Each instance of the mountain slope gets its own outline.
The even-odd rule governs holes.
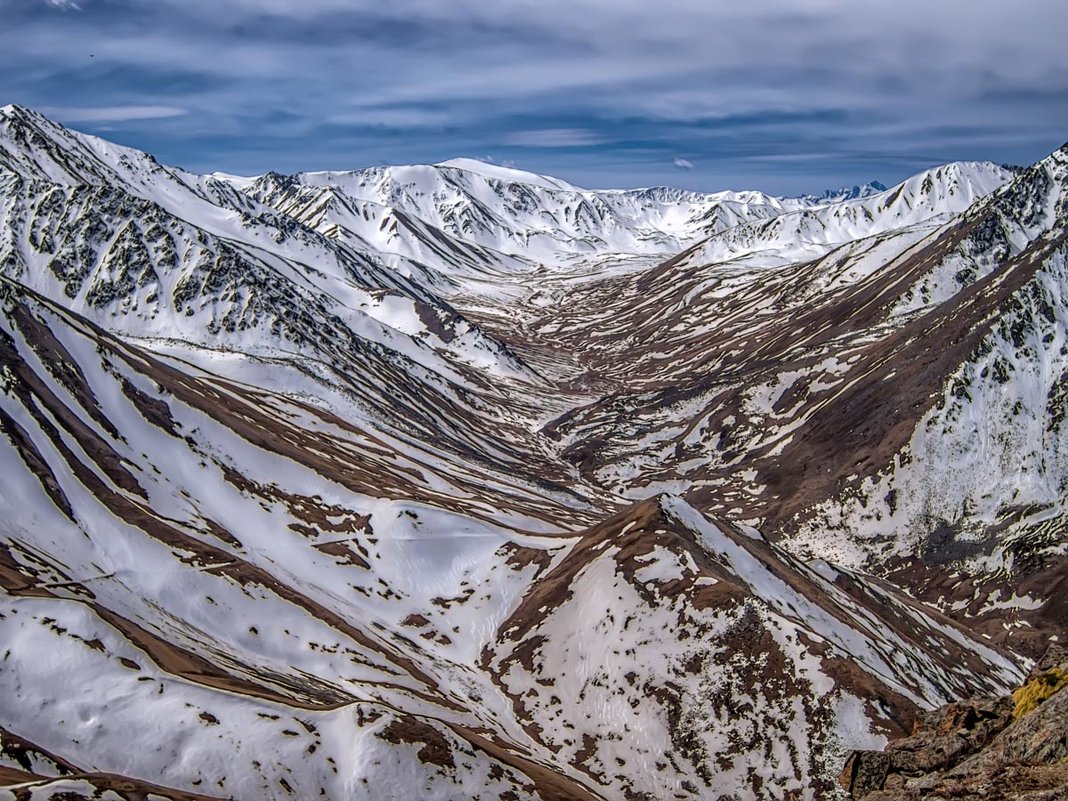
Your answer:
[[[0,490],[0,787],[0,794],[51,797],[478,799],[825,798],[846,755],[908,733],[924,711],[965,695],[1003,693],[1021,680],[1032,652],[1062,625],[1057,586],[1064,576],[1062,398],[1065,151],[1020,174],[982,163],[946,164],[880,193],[789,200],[749,192],[703,195],[673,190],[587,191],[554,179],[474,162],[253,178],[195,176],[9,106],[0,112]]]
[[[9,284],[6,291],[4,427],[6,476],[26,476],[6,494],[3,586],[10,598],[4,617],[18,660],[6,673],[15,708],[49,708],[17,733],[94,771],[138,776],[180,788],[204,781],[243,795],[285,780],[301,796],[325,774],[296,771],[286,743],[285,725],[259,727],[247,721],[294,708],[317,732],[340,714],[366,716],[376,735],[413,726],[446,763],[483,742],[462,733],[489,727],[512,754],[491,759],[509,766],[537,752],[560,775],[592,773],[589,753],[566,752],[536,729],[508,724],[519,686],[540,686],[541,667],[520,668],[524,643],[547,641],[559,648],[603,634],[578,628],[593,606],[589,581],[631,586],[621,606],[644,623],[635,644],[668,656],[684,629],[691,645],[661,665],[645,664],[639,685],[621,663],[592,686],[640,687],[643,695],[677,691],[696,658],[705,667],[692,679],[702,686],[724,682],[711,643],[752,619],[795,633],[777,647],[809,685],[835,689],[848,730],[865,730],[864,702],[891,731],[906,727],[917,703],[943,701],[959,687],[997,686],[1016,677],[1011,664],[932,619],[907,612],[902,630],[889,639],[871,629],[868,595],[887,597],[857,578],[829,578],[711,526],[679,500],[641,506],[576,539],[519,535],[557,518],[572,520],[582,512],[531,488],[502,486],[497,478],[440,473],[442,465],[401,462],[366,434],[299,403],[205,376],[187,375]],[[140,731],[139,741],[157,742],[137,721],[150,720],[154,686],[182,699],[181,735],[191,756],[219,738],[243,743],[245,726],[257,739],[241,750],[278,752],[271,765],[228,761],[213,773],[196,760],[193,772],[140,759],[119,761],[114,731]],[[809,674],[808,658],[789,650],[810,636],[825,663],[837,665],[867,638],[871,655],[852,683]],[[56,687],[72,687],[71,702],[107,705],[106,719],[93,718],[73,755],[64,746],[67,702],[47,703]],[[678,731],[655,743],[657,759],[690,762],[713,788],[734,781],[714,771],[711,748],[690,755]],[[542,598],[562,593],[578,598],[583,614],[562,608],[547,620]],[[638,705],[644,726],[659,718],[671,733],[673,706]],[[807,762],[792,787],[820,787],[826,778]],[[796,586],[768,595],[770,576],[797,574]],[[901,661],[909,643],[943,642],[936,650]],[[788,717],[778,738],[793,730],[815,731],[816,721]],[[784,714],[793,702],[788,695],[752,702]],[[696,604],[669,629],[656,622],[665,613],[676,619],[679,601]],[[828,580],[861,590],[861,605],[827,586]],[[473,768],[454,779],[473,798]],[[42,649],[62,655],[46,671],[37,659]],[[314,738],[335,762],[341,742]],[[833,726],[822,734],[837,755],[841,735]],[[758,770],[759,751],[738,763],[742,772]],[[837,598],[829,613],[815,611],[827,593]],[[104,675],[108,691],[97,696],[92,678]],[[402,715],[383,721],[375,703]],[[310,431],[317,435],[314,450],[301,449]],[[761,727],[754,742],[765,742],[772,732]],[[759,564],[769,558],[777,565],[770,575]],[[174,730],[158,741],[163,755]]]
[[[548,429],[561,443],[562,453],[594,481],[635,496],[666,490],[681,491],[701,507],[748,520],[800,553],[884,571],[935,550],[944,555],[944,608],[981,607],[984,599],[1030,577],[1044,592],[1011,607],[1025,621],[1043,618],[1042,638],[1061,626],[1056,577],[1063,571],[1063,533],[1053,520],[1063,502],[1058,387],[1064,370],[1059,354],[1064,337],[1063,254],[1066,213],[1061,202],[1064,151],[1059,151],[954,218],[913,224],[832,248],[818,259],[767,267],[760,252],[725,263],[706,263],[708,247],[693,250],[649,273],[577,288],[570,316],[551,316],[527,329],[574,347],[587,370],[616,382],[613,393],[554,421]],[[1022,537],[1039,562],[1014,572],[1009,544]],[[971,588],[956,575],[965,556],[984,578]],[[934,477],[950,463],[963,483]],[[923,587],[928,580],[913,576],[908,586]]]

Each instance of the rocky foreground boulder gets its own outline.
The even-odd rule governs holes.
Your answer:
[[[841,775],[841,784],[855,801],[969,801],[974,800],[1057,801],[1068,800],[1068,649],[1053,645],[1029,676],[1028,681],[1010,696],[969,700],[953,703],[923,715],[916,723],[913,734],[888,745],[884,751],[855,751],[850,755]]]

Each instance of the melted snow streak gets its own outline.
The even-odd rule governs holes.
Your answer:
[[[827,797],[846,753],[910,731],[918,712],[964,695],[1002,692],[1018,682],[1028,654],[1065,625],[1068,345],[1068,153],[1061,151],[1022,173],[982,163],[947,164],[896,186],[785,200],[753,192],[700,194],[661,189],[593,193],[551,178],[471,162],[253,178],[193,175],[10,106],[0,120],[0,798],[217,799],[766,799]]]

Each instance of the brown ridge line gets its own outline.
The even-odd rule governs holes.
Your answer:
[[[99,790],[110,790],[119,794],[129,801],[144,801],[147,794],[159,795],[174,801],[224,801],[217,797],[165,787],[143,780],[111,773],[85,771],[79,767],[0,726],[0,756],[15,760],[23,769],[0,766],[0,787],[26,784],[45,785],[59,781],[86,781]],[[35,758],[51,762],[57,775],[49,776],[33,773],[30,769]]]
[[[138,495],[143,498],[147,497],[145,491],[125,466],[122,459],[105,440],[82,421],[80,417],[67,407],[22,357],[11,338],[4,332],[0,331],[0,360],[18,379],[18,383],[11,389],[43,429],[54,431],[54,426],[43,415],[32,400],[34,395],[52,412],[59,423],[79,444],[88,456],[109,479],[125,491]],[[58,342],[50,330],[38,323],[31,333],[45,341],[50,340],[58,346]],[[31,317],[23,304],[17,303],[12,317],[22,325]],[[76,401],[85,407],[86,399],[72,394]],[[67,386],[69,393],[76,391]]]
[[[278,581],[268,572],[228,552],[189,536],[160,520],[139,504],[107,487],[96,474],[86,468],[73,454],[37,408],[31,405],[29,409],[78,478],[103,505],[119,518],[140,529],[153,538],[168,546],[191,552],[194,559],[208,564],[221,561],[230,561],[213,572],[240,583],[254,582],[283,599],[301,608],[371,650],[380,654],[431,689],[436,689],[436,683],[409,659],[393,652],[386,645],[380,645],[368,635],[351,625],[336,613]],[[449,707],[461,710],[448,698],[440,696],[437,702]]]
[[[263,686],[224,672],[203,657],[166,641],[118,614],[96,603],[86,603],[100,618],[117,630],[130,642],[148,655],[157,666],[167,673],[184,678],[196,684],[224,691],[257,698],[289,707],[315,711],[332,711],[351,704],[358,699],[333,702],[310,702],[281,694]]]
[[[474,747],[500,762],[509,765],[530,778],[543,801],[605,801],[605,797],[586,787],[577,780],[523,756],[496,743],[470,728],[457,723],[445,723],[451,730]]]
[[[24,789],[43,788],[52,783],[66,781],[86,781],[98,791],[112,791],[128,801],[144,801],[148,793],[172,801],[231,801],[218,796],[210,796],[161,786],[139,779],[133,779],[119,774],[88,772],[74,772],[53,777],[43,776],[0,766],[0,788],[8,789],[20,785],[31,785]],[[49,796],[56,799],[74,797],[65,794]]]
[[[332,703],[312,703],[286,696],[223,671],[203,657],[170,643],[96,602],[81,598],[74,598],[58,595],[31,581],[18,569],[18,565],[4,546],[0,543],[0,587],[12,597],[46,598],[83,604],[88,607],[103,621],[121,633],[126,640],[142,651],[165,673],[180,677],[202,686],[257,698],[294,708],[329,711],[351,704],[357,700]]]
[[[63,345],[48,328],[30,314],[24,304],[16,304],[11,314],[14,322],[26,335],[27,344],[32,348],[53,376],[78,402],[98,425],[111,437],[119,439],[119,434],[113,423],[105,415],[80,366]]]
[[[191,552],[196,560],[208,564],[221,561],[233,562],[219,567],[216,572],[239,583],[256,583],[343,633],[370,650],[378,653],[432,690],[437,690],[436,682],[409,659],[395,652],[387,645],[378,642],[323,605],[283,584],[267,571],[235,555],[192,537],[159,519],[144,506],[106,486],[100,478],[76,457],[38,407],[31,403],[25,405],[78,478],[103,505],[119,518],[140,529],[153,538],[171,547]],[[27,370],[40,386],[39,398],[62,420],[66,408],[26,366]],[[69,432],[82,444],[82,436],[95,437],[95,433],[81,425]],[[454,709],[463,709],[446,697],[440,696],[439,703]]]
[[[77,522],[73,510],[56,477],[48,463],[25,430],[0,407],[0,429],[9,439],[30,471],[38,480],[46,494],[59,511],[73,523]]]
[[[394,484],[394,495],[383,491],[382,475],[371,472],[353,462],[352,453],[328,436],[316,436],[264,412],[261,404],[247,402],[245,396],[250,394],[265,395],[260,391],[250,393],[246,388],[221,379],[209,381],[184,375],[137,348],[135,357],[107,334],[93,326],[91,330],[94,336],[134,370],[151,378],[182,403],[207,415],[256,447],[289,459],[355,492],[375,497],[393,497],[425,502],[463,513],[486,522],[495,523],[495,518],[476,506],[469,505],[414,482],[409,477],[422,478],[416,469],[399,465],[384,466]],[[371,441],[377,448],[386,447],[382,441],[369,432],[354,427],[329,412],[286,397],[287,402],[343,430]],[[568,508],[552,514],[553,501],[543,497],[538,504],[513,501],[502,506],[511,506],[526,514],[557,525],[561,514],[571,518],[582,512]],[[477,485],[464,481],[465,488],[474,489],[477,498]],[[79,318],[78,323],[93,324]],[[554,486],[557,491],[567,491]]]
[[[311,702],[276,692],[267,687],[228,673],[203,657],[169,642],[96,602],[81,598],[71,598],[53,593],[46,587],[59,585],[41,585],[30,582],[5,547],[0,543],[0,588],[15,597],[48,598],[84,604],[94,611],[99,618],[119,631],[129,642],[142,651],[164,672],[202,686],[246,696],[257,698],[289,707],[317,711],[333,711],[362,701],[354,697],[333,702]],[[383,681],[359,681],[360,685],[379,687],[413,695],[428,703],[441,703],[441,699],[401,685]],[[62,585],[76,585],[80,582],[72,581]]]
[[[411,714],[383,701],[370,702],[385,708],[400,717],[429,720],[446,727],[457,736],[488,756],[517,770],[531,779],[543,801],[605,801],[604,797],[584,786],[581,782],[516,751],[523,748],[514,742],[511,747],[500,744],[473,727],[423,714]]]
[[[98,789],[111,790],[120,794],[130,801],[144,801],[147,793],[160,795],[175,801],[224,801],[217,797],[165,787],[143,780],[106,772],[89,772],[0,726],[0,756],[15,760],[23,769],[0,766],[0,786],[30,783],[43,784],[66,780],[85,780]],[[52,762],[57,775],[47,776],[33,773],[30,769],[34,757]]]
[[[67,323],[79,328],[138,372],[152,379],[183,403],[206,414],[255,446],[292,460],[354,491],[376,497],[392,497],[383,493],[382,476],[367,471],[353,462],[351,453],[321,437],[311,437],[308,431],[291,427],[284,422],[263,412],[259,405],[237,399],[249,393],[242,387],[220,379],[216,388],[206,381],[182,374],[140,349],[127,345],[88,320],[58,305],[31,289],[4,276],[0,276],[0,281],[63,318]],[[403,476],[404,471],[415,477],[417,470],[391,465],[391,479],[397,484],[398,497],[422,499],[491,523],[495,520],[478,507],[471,507],[413,483]],[[91,454],[106,452],[108,458],[94,459],[116,483],[133,492],[144,493],[134,479],[112,474],[112,466],[125,473],[116,454],[103,443],[94,443]],[[566,509],[555,515],[549,510],[554,502],[543,498],[540,504],[517,502],[516,508],[526,514],[557,524],[562,513],[572,519],[578,511]],[[353,427],[329,412],[298,402],[294,404],[330,424],[370,440],[380,447],[385,445],[371,434]],[[83,426],[76,416],[66,415],[61,419],[64,425]],[[277,436],[279,426],[288,432],[288,436]],[[48,391],[34,375],[33,383]]]
[[[26,576],[20,569],[20,564],[14,559],[6,545],[0,542],[0,587],[13,596],[48,598],[59,597],[47,589],[42,588],[31,578]]]
[[[11,785],[23,784],[38,781],[41,777],[34,774],[0,765],[0,787]]]
[[[26,753],[32,752],[52,762],[59,773],[76,772],[82,770],[70,762],[50,752],[12,732],[0,725],[0,754],[16,761],[31,775],[29,760]]]

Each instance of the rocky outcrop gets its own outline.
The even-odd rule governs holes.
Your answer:
[[[1068,799],[1068,691],[1068,652],[1055,645],[1033,670],[1026,683],[1011,696],[954,703],[920,717],[913,735],[890,744],[883,752],[857,751],[850,755],[841,776],[842,786],[856,801],[935,801],[939,799],[1045,801]]]

